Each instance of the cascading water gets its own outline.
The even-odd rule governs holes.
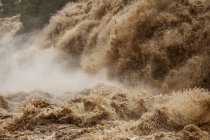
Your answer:
[[[42,29],[28,33],[17,33],[21,27],[18,16],[0,19],[0,139],[68,139],[89,140],[96,139],[106,140],[113,139],[140,140],[159,139],[179,140],[186,139],[210,140],[210,100],[209,85],[210,65],[209,61],[210,23],[210,2],[206,0],[179,0],[175,1],[169,0],[158,1],[146,0],[142,1],[134,0],[82,0],[68,3],[65,7],[52,17],[49,23]]]

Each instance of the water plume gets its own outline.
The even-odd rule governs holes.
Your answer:
[[[92,87],[98,83],[102,82],[109,83],[106,74],[106,70],[102,70],[102,71],[95,75],[90,75],[77,68],[72,64],[70,60],[66,61],[69,57],[64,53],[53,47],[49,48],[45,48],[46,44],[41,38],[43,38],[40,31],[19,35],[15,35],[16,31],[21,27],[20,25],[18,16],[6,19],[2,19],[1,25],[2,31],[0,54],[1,54],[0,61],[0,91],[6,91],[10,92],[25,91],[42,90],[57,94],[67,92],[77,92],[83,90],[83,89]]]
[[[210,114],[209,71],[210,65],[209,61],[210,25],[210,2],[206,0],[163,0],[159,1],[149,0],[80,0],[69,3],[61,10],[51,18],[50,22],[43,30],[16,36],[15,33],[21,25],[16,18],[1,19],[0,34],[1,45],[0,50],[0,100],[0,138],[13,139],[74,139],[83,140],[102,139],[106,140],[115,139],[131,140],[168,139],[180,140],[184,139],[203,140],[210,140]],[[110,78],[117,81],[111,81]]]
[[[76,58],[81,68],[88,72],[93,73],[99,71],[104,68],[108,68],[109,76],[118,78],[124,83],[132,85],[139,85],[142,81],[157,87],[161,88],[166,92],[174,90],[197,87],[209,88],[209,65],[208,61],[209,57],[209,10],[210,2],[203,0],[182,0],[174,1],[170,0],[156,1],[146,0],[142,1],[130,0],[132,1],[120,0],[110,0],[102,1],[86,0],[81,2],[69,3],[50,20],[50,24],[45,29],[46,37],[54,43],[55,47],[63,49]]]

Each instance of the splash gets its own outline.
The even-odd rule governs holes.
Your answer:
[[[95,139],[118,139],[133,140],[166,139],[179,140],[186,139],[210,140],[210,119],[209,66],[209,22],[210,2],[206,0],[179,0],[175,1],[169,0],[156,1],[152,0],[80,0],[75,2],[67,4],[64,8],[51,18],[50,23],[42,30],[31,33],[16,36],[15,32],[21,27],[17,17],[2,19],[0,30],[2,34],[0,53],[0,88],[1,92],[0,101],[0,138],[11,139],[76,139],[80,140]],[[110,79],[118,79],[118,83]]]
[[[57,94],[67,92],[77,92],[82,90],[86,88],[90,88],[94,86],[98,83],[103,82],[108,84],[109,82],[106,75],[106,71],[104,70],[95,75],[90,75],[84,72],[80,69],[77,69],[72,65],[64,59],[68,59],[66,55],[57,49],[51,48],[44,49],[44,44],[40,37],[43,38],[40,32],[31,33],[15,36],[15,34],[21,26],[19,22],[19,16],[15,17],[9,18],[7,19],[1,19],[1,36],[1,45],[0,52],[1,56],[0,61],[0,91],[6,91],[10,92],[40,90],[42,90]]]
[[[41,98],[32,99],[24,103],[21,108],[21,115],[12,117],[11,121],[8,122],[4,128],[6,138],[10,138],[13,136],[21,138],[19,139],[29,138],[52,137],[55,139],[63,139],[67,138],[74,139],[135,139],[143,139],[147,140],[151,138],[155,138],[159,137],[163,139],[201,139],[208,140],[210,137],[209,133],[210,103],[210,95],[208,91],[200,89],[194,89],[187,91],[173,93],[166,95],[155,95],[150,89],[137,92],[130,90],[101,84],[90,90],[87,90],[83,96],[77,97],[70,100],[65,104],[61,105],[54,102],[53,100]],[[34,133],[26,133],[27,129]],[[10,98],[6,97],[10,103]],[[3,119],[6,120],[11,117],[5,118]],[[25,135],[21,135],[23,131]]]
[[[81,68],[89,72],[96,72],[105,67],[109,69],[109,73],[110,77],[118,77],[122,82],[133,85],[137,85],[142,82],[150,84],[154,86],[159,87],[166,91],[176,90],[195,87],[209,88],[209,48],[209,10],[210,2],[205,0],[180,0],[174,1],[170,0],[156,1],[146,0],[142,1],[130,0],[132,1],[120,0],[112,0],[100,1],[89,0],[77,3],[70,3],[51,19],[50,23],[46,28],[46,35],[55,45],[58,48],[64,49],[77,58]]]

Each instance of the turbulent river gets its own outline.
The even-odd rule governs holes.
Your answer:
[[[7,18],[0,18],[0,140],[26,139],[33,140],[45,139],[52,140],[68,139],[87,140],[162,140],[210,140],[210,64],[209,60],[210,36],[210,3],[206,0],[179,0],[175,1],[169,0],[159,1],[143,0],[145,1],[132,0],[128,1],[124,0],[83,0],[67,4],[64,8],[53,15],[48,24],[42,29],[27,33],[18,33],[22,26],[19,20],[19,15]]]

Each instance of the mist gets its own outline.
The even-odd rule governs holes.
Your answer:
[[[13,17],[12,19],[6,19],[0,23],[4,24],[0,30],[2,34],[0,40],[1,40],[0,55],[0,91],[9,92],[40,90],[43,90],[48,92],[57,94],[66,92],[70,92],[74,93],[94,86],[98,83],[111,83],[108,79],[106,75],[106,70],[103,70],[98,73],[94,75],[90,75],[84,72],[80,69],[70,64],[72,58],[64,58],[66,53],[52,47],[46,47],[42,38],[41,31],[38,31],[31,33],[19,35],[15,35],[16,31],[21,27],[17,17]]]
[[[0,18],[0,139],[42,139],[111,140],[140,140],[163,139],[186,140],[190,139],[197,140],[209,140],[210,136],[210,41],[210,2],[205,0],[164,0],[160,1],[148,0],[139,1],[135,0],[70,0],[65,6],[55,13],[57,9],[54,5],[50,5],[44,0],[34,0],[32,4],[30,0],[23,0],[26,8],[15,17]],[[43,26],[36,27],[40,20]],[[56,5],[61,2],[54,1]],[[52,15],[50,8],[54,11]]]

